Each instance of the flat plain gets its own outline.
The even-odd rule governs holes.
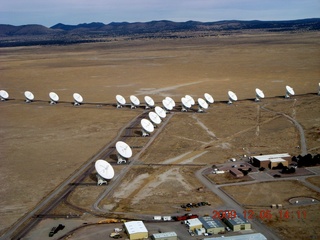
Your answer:
[[[127,100],[132,93],[142,100],[145,95],[153,96],[158,106],[164,97],[169,96],[178,102],[187,93],[196,99],[208,91],[216,101],[203,115],[194,111],[186,113],[176,112],[148,149],[141,154],[136,165],[132,167],[117,189],[111,195],[100,202],[101,209],[125,215],[136,214],[176,214],[181,203],[206,200],[212,203],[212,208],[223,205],[219,197],[209,191],[197,192],[201,184],[193,174],[204,166],[182,166],[188,163],[202,164],[208,167],[226,162],[230,157],[288,152],[293,155],[300,155],[300,136],[293,123],[278,113],[285,113],[298,121],[303,126],[309,153],[319,153],[320,143],[320,106],[317,94],[320,75],[320,63],[319,32],[279,33],[234,33],[230,36],[181,39],[166,39],[120,40],[111,42],[60,46],[45,46],[0,48],[0,88],[10,93],[10,100],[0,104],[1,157],[0,234],[4,231],[33,207],[103,147],[114,139],[122,127],[144,111],[144,109],[117,109],[112,105],[105,106],[100,103],[115,103],[115,94],[122,94]],[[102,188],[79,186],[70,197],[69,202],[90,211],[92,202],[101,194]],[[72,105],[72,95],[76,91],[84,97],[84,104],[77,107]],[[236,92],[239,101],[231,105],[226,105],[228,89]],[[254,103],[255,88],[261,88],[267,97],[260,103]],[[25,104],[23,94],[25,90],[33,91],[36,102]],[[50,105],[48,95],[52,90],[59,95],[61,103]],[[286,84],[292,87],[297,95],[289,99],[284,99]],[[273,203],[266,192],[257,193],[254,199],[264,199],[266,205]],[[282,234],[283,239],[290,239],[290,229],[294,229],[296,224],[285,223],[288,232]],[[137,137],[128,139],[130,145],[143,144],[146,140]],[[320,216],[308,216],[304,223],[303,228],[312,227],[309,223]],[[182,164],[175,166],[152,166],[153,163]],[[278,233],[285,225],[271,223]],[[67,207],[61,206],[56,213],[72,211]],[[95,177],[87,178],[87,183],[95,183]],[[117,174],[123,167],[114,165]],[[311,193],[313,197],[320,199],[319,193]],[[292,190],[292,198],[297,193]],[[280,198],[282,202],[288,197]],[[316,177],[311,180],[317,182]]]

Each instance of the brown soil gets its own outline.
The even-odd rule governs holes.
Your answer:
[[[319,96],[313,94],[301,95],[289,100],[283,99],[286,84],[292,86],[297,94],[316,93],[320,76],[319,59],[319,33],[240,35],[221,38],[205,38],[182,40],[143,40],[63,46],[0,48],[0,88],[7,90],[13,100],[0,103],[1,115],[1,184],[0,205],[1,209],[0,228],[2,232],[28,211],[65,179],[113,139],[121,128],[142,111],[102,106],[98,104],[85,104],[79,107],[72,106],[72,93],[77,92],[83,95],[85,103],[115,103],[115,94],[121,94],[127,99],[133,93],[141,99],[145,95],[151,95],[158,104],[165,96],[170,96],[178,102],[187,93],[195,98],[202,97],[204,92],[210,92],[218,103],[213,104],[206,114],[188,113],[176,113],[155,141],[138,159],[143,163],[191,163],[212,165],[222,163],[233,157],[251,154],[288,152],[293,155],[300,155],[298,132],[292,123],[276,112],[285,113],[298,120],[305,130],[308,148],[312,154],[319,152],[320,126]],[[162,213],[174,213],[181,203],[207,200],[215,206],[222,204],[218,197],[208,191],[199,193],[195,190],[202,185],[193,175],[200,167],[193,166],[163,167],[137,165],[132,168],[116,191],[101,202],[101,207],[117,212]],[[96,186],[85,187],[81,186],[70,197],[69,202],[89,209],[99,192]],[[231,106],[226,105],[228,89],[234,91],[240,100],[254,98],[255,87],[262,89],[267,97],[259,104],[250,100],[239,101]],[[48,94],[51,90],[57,92],[62,102],[55,106],[49,105]],[[33,92],[37,101],[30,104],[24,103],[23,93],[26,89]],[[130,137],[129,144],[143,145],[146,139]],[[310,213],[305,221],[306,225],[316,217]],[[279,197],[283,200],[283,188],[279,188]],[[262,105],[275,112],[264,111]],[[94,184],[95,178],[85,180]],[[116,173],[121,171],[121,167],[115,167]],[[284,192],[285,196],[289,197],[290,193]]]

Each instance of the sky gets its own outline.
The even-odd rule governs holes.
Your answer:
[[[320,18],[320,0],[0,0],[0,24],[10,24],[15,26],[29,24],[39,24],[49,27],[59,23],[74,25],[82,23],[101,22],[107,24],[111,22],[146,22],[154,20],[168,20],[182,22],[190,20],[206,22],[211,22],[223,20],[291,20],[309,18]]]

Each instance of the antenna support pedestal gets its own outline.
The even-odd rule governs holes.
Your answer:
[[[181,111],[183,112],[187,112],[188,111],[183,105]]]
[[[117,164],[126,164],[127,160],[124,158],[119,154],[117,154],[118,159]]]
[[[143,129],[142,130],[142,136],[145,137],[151,135]]]
[[[105,184],[107,184],[107,181],[104,179],[98,174],[96,174],[97,180],[97,185],[99,186]]]

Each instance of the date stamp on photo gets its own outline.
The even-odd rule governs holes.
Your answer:
[[[256,219],[265,220],[269,220],[277,218],[280,220],[293,219],[306,219],[307,217],[307,212],[304,210],[284,210],[282,209],[275,212],[270,210],[271,209],[267,209],[257,210],[259,211],[248,209],[250,210],[245,210],[240,214],[239,214],[234,210],[215,210],[214,209],[212,218],[215,219],[230,219],[243,218],[243,220],[249,220]]]

